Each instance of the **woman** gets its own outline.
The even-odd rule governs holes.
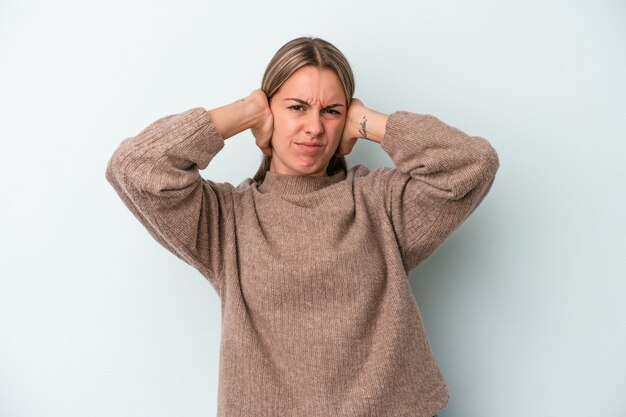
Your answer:
[[[159,119],[118,147],[108,165],[107,178],[128,207],[163,246],[199,270],[219,294],[222,310],[218,400],[218,416],[432,416],[447,405],[448,391],[433,356],[408,280],[408,272],[431,254],[478,205],[490,189],[499,165],[497,153],[484,138],[469,136],[434,117],[400,111],[388,115],[372,110],[354,97],[354,78],[345,56],[330,43],[316,38],[297,38],[280,48],[268,66],[260,89],[239,101],[208,111],[200,107]],[[264,157],[256,176],[236,186],[204,180],[199,173],[224,146],[224,141],[250,128]],[[378,142],[397,167],[372,170],[360,164],[348,170],[344,159],[359,138]]]

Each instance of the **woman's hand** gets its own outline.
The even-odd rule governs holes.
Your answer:
[[[356,143],[359,137],[365,137],[359,132],[360,122],[364,116],[366,108],[359,99],[353,98],[347,112],[346,121],[339,146],[337,151],[337,155],[342,156],[349,154]]]
[[[222,137],[226,139],[246,130],[251,129],[257,144],[265,154],[271,154],[271,148],[270,143],[273,132],[273,117],[265,93],[259,89],[252,92],[246,97],[230,104],[217,108],[208,111],[211,121]]]
[[[272,155],[271,140],[273,133],[273,117],[266,94],[260,89],[256,89],[247,98],[250,102],[252,112],[256,114],[256,123],[251,127],[251,131],[255,138],[255,142],[265,155]]]
[[[347,113],[346,122],[337,154],[341,156],[349,154],[359,138],[363,138],[380,143],[385,133],[386,123],[388,116],[368,108],[358,99],[353,98]]]

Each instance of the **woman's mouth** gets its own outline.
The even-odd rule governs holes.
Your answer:
[[[304,152],[309,154],[313,154],[321,151],[323,148],[322,144],[314,142],[304,142],[300,143],[296,143],[297,147]]]

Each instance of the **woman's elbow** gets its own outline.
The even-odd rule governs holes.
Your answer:
[[[483,162],[483,170],[487,178],[491,181],[495,176],[500,166],[500,163],[498,154],[494,147],[489,143],[487,142],[484,153]]]
[[[119,179],[121,175],[119,167],[119,163],[118,163],[113,156],[108,162],[106,167],[105,176],[106,179],[110,184],[114,186],[120,182]]]
[[[114,151],[106,166],[105,177],[113,186],[128,182],[129,177],[128,173],[132,168],[132,157],[127,148],[128,142],[124,141]]]
[[[486,185],[492,183],[499,168],[499,157],[495,149],[485,139],[477,138],[482,143],[478,152],[473,152],[472,161],[468,163],[462,175],[457,176],[455,182],[451,185],[450,190],[452,195],[451,199],[456,200],[466,198],[469,194],[478,189],[484,189]]]

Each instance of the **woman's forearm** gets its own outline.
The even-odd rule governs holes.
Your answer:
[[[211,121],[224,140],[241,132],[259,125],[262,119],[264,120],[265,110],[257,101],[253,95],[251,95],[226,105],[208,111]]]
[[[345,140],[367,139],[379,143],[385,135],[386,125],[388,115],[382,113],[367,107],[358,99],[353,99],[348,111],[344,132]]]
[[[357,140],[364,139],[380,143],[385,135],[387,121],[389,116],[364,106],[362,102],[357,98],[353,98],[348,110],[346,121],[342,135],[341,142],[338,151],[338,155],[346,155],[350,153]]]
[[[359,132],[362,137],[375,142],[380,143],[385,134],[388,115],[381,113],[366,107],[364,113],[359,123]]]

